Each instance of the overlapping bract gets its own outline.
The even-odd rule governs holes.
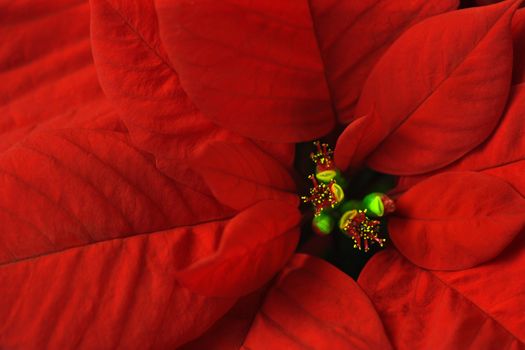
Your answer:
[[[358,281],[371,299],[381,318],[394,348],[399,349],[428,348],[433,349],[489,349],[494,346],[500,348],[525,349],[524,321],[522,312],[523,306],[523,275],[525,267],[524,256],[524,240],[521,236],[518,241],[495,260],[472,269],[451,272],[435,271],[422,269],[412,264],[391,248],[374,256],[362,273]]]
[[[395,174],[412,175],[402,177],[396,189],[398,210],[388,224],[394,247],[375,256],[360,275],[359,283],[371,298],[379,313],[394,347],[401,349],[424,348],[441,349],[501,347],[515,349],[524,349],[525,339],[522,331],[525,319],[520,311],[525,307],[525,289],[522,276],[523,234],[525,219],[523,212],[522,132],[525,128],[521,82],[522,68],[521,54],[523,10],[515,10],[521,1],[505,1],[498,4],[436,16],[412,28],[390,48],[375,68],[366,84],[359,104],[370,109],[357,123],[351,124],[339,139],[335,160],[350,167],[364,160],[375,169]],[[446,23],[450,24],[457,18],[462,18],[462,27],[455,31],[455,39],[441,47],[445,53],[428,59],[424,50],[418,52],[420,65],[410,65],[409,71],[391,70],[411,52],[407,47],[425,47],[426,37],[418,46],[417,37],[420,33],[433,30]],[[469,45],[454,48],[455,43],[466,39],[475,41],[474,57],[464,56],[460,65],[455,67],[449,80],[441,81],[434,90],[425,84],[414,92],[415,84],[405,82],[404,87],[389,103],[387,91],[392,89],[392,81],[400,82],[411,76],[430,81],[439,75]],[[421,93],[431,91],[400,124],[394,116],[403,114],[399,108],[409,104]],[[447,43],[447,32],[443,31],[431,46]],[[366,125],[376,126],[385,122],[390,127],[367,130]],[[515,49],[512,67],[512,55],[508,48],[511,43]],[[474,23],[481,20],[478,30]],[[495,22],[488,19],[499,16]],[[490,58],[493,52],[501,53]],[[453,272],[434,270],[459,270]]]
[[[2,12],[5,25],[2,30],[8,36],[19,38],[2,47],[2,73],[4,78],[2,148],[0,157],[1,209],[0,271],[2,306],[0,310],[0,348],[86,348],[175,347],[198,336],[227,311],[240,296],[259,288],[285,264],[295,248],[298,216],[295,200],[274,202],[262,195],[246,205],[245,210],[235,210],[216,199],[203,179],[184,161],[200,139],[177,140],[176,136],[158,140],[147,128],[141,134],[127,118],[148,120],[157,127],[160,119],[151,114],[159,104],[148,105],[136,91],[148,83],[128,74],[146,67],[128,57],[135,65],[123,75],[113,74],[123,98],[103,84],[104,92],[100,89],[91,56],[89,29],[90,7],[86,2],[63,2],[41,7],[18,3]],[[240,262],[239,254],[248,259],[237,265],[230,284],[223,280],[205,296],[198,293],[193,273],[187,279],[188,271],[205,270],[201,273],[210,274],[227,267],[226,262]],[[106,33],[121,35],[122,41],[133,27],[120,31],[115,27],[127,22],[105,2],[91,2],[92,20],[104,13]],[[280,167],[288,167],[293,156],[292,145],[263,145]],[[179,111],[185,117],[196,113],[196,118],[185,118],[188,128],[200,132],[192,121],[198,119],[198,112],[185,112],[189,103],[183,97],[167,104],[170,116]],[[168,99],[183,92],[173,75],[170,84],[163,85],[158,75],[153,79],[162,87],[148,91],[169,90]],[[229,131],[213,131],[207,141],[219,139]],[[259,241],[242,242],[247,228]],[[282,190],[293,191],[293,182],[284,180]],[[115,111],[114,105],[123,106],[122,98],[132,106]],[[111,46],[118,52],[127,44]],[[167,130],[169,125],[161,125],[159,130]],[[240,288],[239,282],[246,283],[246,289]],[[226,289],[228,296],[217,296]],[[238,137],[238,142],[251,142]],[[127,53],[137,49],[133,45]],[[259,208],[267,214],[259,215]]]
[[[43,5],[18,1],[1,9],[2,37],[12,37],[0,46],[1,108],[5,117],[0,126],[0,282],[0,348],[157,348],[176,347],[197,338],[187,348],[340,348],[480,347],[496,342],[521,349],[525,319],[516,310],[524,309],[520,237],[508,248],[523,226],[522,130],[523,14],[517,1],[438,15],[457,8],[457,1],[290,1],[286,3],[261,1],[152,1],[92,0],[89,5],[81,1],[58,1]],[[337,143],[336,156],[341,168],[366,162],[375,169],[405,176],[400,187],[399,211],[390,224],[393,243],[412,262],[424,268],[456,270],[479,265],[466,271],[435,272],[417,267],[391,248],[373,260],[359,280],[374,305],[353,281],[320,260],[292,254],[297,243],[299,218],[291,171],[295,143],[332,133],[337,122],[349,124]]]
[[[463,10],[434,17],[412,28],[394,44],[375,68],[367,83],[376,88],[368,91],[366,84],[360,102],[362,106],[373,105],[372,112],[349,126],[338,141],[335,159],[347,165],[365,157],[372,167],[380,160],[378,169],[397,174],[408,171],[417,175],[401,177],[396,191],[399,195],[397,215],[388,224],[394,244],[410,260],[420,266],[433,269],[463,269],[482,263],[495,257],[518,235],[522,233],[525,217],[521,211],[523,198],[522,155],[525,149],[521,136],[524,130],[522,88],[520,84],[513,85],[509,71],[501,81],[492,79],[467,83],[468,77],[481,78],[486,74],[496,74],[501,67],[509,64],[512,58],[510,52],[489,58],[496,48],[511,44],[519,49],[521,32],[520,23],[523,10],[515,11],[521,1],[505,1],[496,5]],[[397,96],[394,104],[387,104],[385,90],[391,83],[387,69],[394,69],[393,61],[386,58],[401,57],[409,52],[406,45],[417,45],[419,33],[438,29],[437,23],[451,23],[459,18],[473,25],[463,27],[461,40],[472,40],[475,44],[473,51],[456,51],[457,41],[447,41],[448,32],[440,33],[441,39],[437,42],[447,54],[439,56],[422,56],[422,63],[405,72],[396,71],[394,76],[404,80],[412,76],[442,76],[440,70],[430,75],[424,72],[431,67],[448,67],[448,62],[458,55],[462,63],[455,67],[453,73],[426,97],[401,125],[383,129],[383,134],[374,131],[371,137],[366,126],[388,121],[390,116],[399,114],[398,109],[410,103],[422,91],[409,89]],[[451,157],[445,162],[440,161],[454,154],[451,150],[460,146],[464,154],[455,161]],[[477,141],[472,143],[456,142],[453,135],[469,138],[472,133]],[[494,113],[496,109],[486,102],[497,100],[498,105],[506,106],[501,113]],[[452,124],[443,124],[443,117],[454,116]],[[379,72],[383,72],[387,79],[379,79]],[[379,142],[371,144],[366,139],[373,138]],[[388,162],[394,163],[398,170],[389,167]],[[476,30],[476,20],[483,26]],[[514,64],[519,73],[521,63]],[[426,109],[430,102],[435,109]],[[462,69],[469,74],[458,74]],[[460,105],[467,110],[461,113]],[[436,97],[441,103],[433,103]],[[448,94],[447,101],[441,99]],[[462,50],[469,45],[461,45]]]
[[[324,349],[392,349],[390,342],[385,334],[382,324],[368,298],[355,282],[338,270],[322,260],[297,253],[275,280],[263,290],[242,300],[221,320],[199,339],[186,345],[183,349],[267,349],[267,347],[297,349],[309,348]]]
[[[512,66],[511,20],[518,4],[514,1],[507,1],[497,5],[451,12],[428,19],[410,28],[389,48],[370,74],[364,86],[356,111],[358,117],[366,118],[365,127],[353,133],[344,133],[338,143],[347,143],[346,138],[361,140],[355,149],[340,147],[336,151],[336,160],[342,168],[359,165],[366,157],[368,165],[379,171],[397,175],[407,175],[428,172],[451,163],[485,140],[497,124],[505,104],[510,86]]]

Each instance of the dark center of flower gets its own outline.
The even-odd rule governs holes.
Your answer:
[[[353,247],[366,252],[370,249],[370,245],[375,244],[383,246],[385,239],[380,237],[380,231],[382,222],[386,216],[395,210],[395,204],[386,194],[379,192],[368,193],[362,198],[350,198],[344,194],[352,185],[335,165],[333,158],[333,152],[327,143],[313,142],[317,149],[309,155],[315,166],[315,174],[307,176],[312,182],[312,186],[309,191],[309,195],[301,197],[304,202],[311,204],[314,214],[312,221],[312,230],[321,235],[327,235],[336,230],[353,240]]]

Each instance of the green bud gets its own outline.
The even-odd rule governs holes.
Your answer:
[[[320,215],[314,217],[312,221],[312,226],[315,232],[321,235],[327,235],[331,233],[333,229],[335,224],[334,220],[330,215],[325,213],[321,213]]]
[[[371,193],[366,196],[363,200],[363,204],[368,213],[372,214],[373,216],[380,217],[384,215],[384,205],[382,199],[383,194],[381,193],[375,192],[377,193]]]

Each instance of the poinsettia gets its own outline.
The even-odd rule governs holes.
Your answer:
[[[89,29],[90,5],[84,2],[63,1],[32,7],[25,3],[17,3],[5,9],[5,36],[14,38],[2,47],[4,125],[3,130],[1,164],[1,265],[2,295],[0,342],[2,348],[72,348],[157,347],[175,346],[199,335],[228,310],[238,298],[229,296],[203,296],[177,282],[177,273],[198,262],[216,262],[234,258],[250,245],[267,246],[272,251],[283,250],[283,257],[275,253],[259,270],[246,274],[242,280],[248,287],[261,285],[280,268],[293,250],[297,235],[297,209],[285,202],[264,201],[244,211],[236,211],[218,202],[200,178],[184,164],[174,162],[165,171],[152,155],[134,144],[120,116],[100,88],[91,56],[92,48]],[[259,241],[241,242],[245,229],[257,234]],[[268,215],[261,219],[259,209]]]
[[[424,22],[408,31],[382,58],[371,73],[360,99],[361,111],[371,111],[348,128],[339,140],[339,159],[344,165],[366,158],[369,165],[380,170],[404,176],[399,184],[396,216],[389,221],[389,233],[398,252],[391,248],[373,258],[360,277],[359,283],[373,300],[395,348],[489,348],[495,344],[499,347],[521,348],[525,342],[524,319],[518,315],[523,308],[523,284],[521,278],[523,247],[521,236],[524,226],[522,172],[523,148],[520,143],[523,127],[521,89],[522,10],[514,12],[519,2],[503,2],[497,5],[446,14]],[[400,58],[405,65],[408,59],[403,55],[420,34],[434,39],[431,46],[419,45],[421,56],[417,62],[425,62],[436,48],[447,48],[453,40],[443,28],[466,22],[470,24],[466,35],[453,38],[454,45],[469,37],[468,32],[477,34],[475,46],[459,55],[439,56],[439,66],[444,70],[425,74],[428,64],[422,70],[402,69]],[[413,100],[400,98],[388,101],[387,88],[395,85],[416,86],[418,80],[424,81],[423,95],[408,93]],[[378,125],[381,120],[394,126],[383,130],[369,127]],[[512,37],[514,42],[515,69],[511,77]],[[472,269],[450,272],[433,270],[459,270],[485,263]],[[489,64],[492,54],[499,64]],[[462,127],[453,128],[458,120]],[[476,22],[484,29],[476,30]],[[352,139],[357,137],[361,142],[355,143]],[[477,87],[469,91],[468,86]]]
[[[443,167],[461,157],[480,144],[492,133],[500,118],[507,100],[512,72],[512,27],[518,27],[514,36],[519,39],[519,24],[512,23],[518,3],[506,2],[497,6],[458,12],[435,17],[413,27],[392,46],[373,69],[365,85],[355,112],[357,118],[347,129],[339,140],[336,152],[340,166],[357,165],[366,157],[369,167],[399,175],[425,172]],[[523,226],[522,197],[511,187],[516,184],[508,178],[504,181],[477,174],[464,173],[439,176],[415,188],[399,199],[397,216],[390,220],[389,228],[395,245],[413,261],[424,267],[443,269],[458,269],[473,266],[495,257],[519,234]],[[227,55],[232,48],[226,47],[223,52],[217,48],[218,43],[235,42],[251,31],[208,31],[200,19],[220,5],[207,4],[201,7],[188,5],[164,13],[177,13],[170,21],[178,28],[166,34],[178,51],[172,55],[182,75],[188,74],[188,91],[211,115],[223,113],[218,104],[213,107],[214,94],[230,96],[224,103],[244,103],[247,96],[234,88],[246,81],[242,79],[222,79],[224,64],[208,65],[211,49]],[[232,64],[246,64],[241,71],[245,74],[260,66],[248,60],[258,51],[236,53]],[[273,84],[284,87],[294,83],[291,78],[279,80],[284,74],[269,76]],[[338,85],[328,74],[332,66],[325,64],[323,68],[329,85]],[[337,93],[346,94],[344,87],[338,86]],[[274,105],[260,102],[259,109]],[[249,130],[245,134],[255,137],[259,136]],[[337,114],[344,114],[335,102]],[[235,76],[236,69],[226,70]],[[225,26],[209,24],[215,29]],[[210,46],[203,38],[210,37]],[[258,82],[265,79],[256,75]],[[246,129],[247,124],[237,123]]]
[[[411,29],[387,52],[372,72],[360,100],[365,111],[372,104],[372,112],[352,123],[338,143],[339,164],[358,164],[366,157],[371,167],[396,174],[408,171],[419,173],[442,167],[467,153],[462,159],[469,159],[472,150],[492,133],[502,114],[509,89],[512,69],[510,40],[512,25],[516,28],[515,39],[519,39],[519,24],[512,23],[517,3],[508,2],[499,6],[466,11],[437,17]],[[520,186],[515,168],[505,172],[504,181],[477,173],[454,173],[437,176],[413,188],[397,201],[397,216],[390,220],[389,227],[395,246],[412,261],[421,266],[434,269],[461,269],[494,259],[523,229],[523,198],[512,186]],[[506,303],[496,310],[488,303],[491,293],[473,294],[468,288],[477,284],[488,287],[491,278],[475,280],[476,276],[500,261],[496,260],[473,271],[455,273],[457,277],[467,276],[471,280],[454,282],[440,286],[440,291],[457,292],[456,299],[440,306],[441,299],[437,299],[428,313],[407,302],[418,290],[413,282],[403,285],[405,278],[416,278],[414,269],[403,275],[395,267],[388,282],[382,282],[383,271],[390,266],[390,262],[375,263],[361,275],[362,284],[376,303],[382,316],[387,317],[387,331],[396,348],[408,347],[449,348],[481,347],[497,341],[515,346],[524,342],[516,312],[522,308],[520,280],[503,292],[493,293]],[[442,36],[445,27],[456,28],[455,22],[472,24],[464,35],[460,53],[450,50],[450,36],[431,41],[427,56],[430,62],[417,58],[422,70],[413,70],[414,65],[407,64],[406,54],[424,46],[421,41],[431,35]],[[465,317],[453,323],[438,319],[442,324],[436,338],[432,332],[433,314],[453,311],[451,303],[464,303]],[[402,99],[392,94],[396,86],[415,86],[422,76],[430,76],[438,82],[423,91]],[[519,132],[520,127],[500,128],[495,132],[509,137],[500,136],[497,142],[500,152],[493,157],[507,165],[503,153],[509,150],[508,144],[517,142],[509,131]],[[428,294],[422,302],[427,303],[434,295],[436,279],[421,287]],[[436,62],[448,68],[434,77],[435,65],[430,64],[443,52],[451,54]],[[501,272],[508,277],[519,275],[518,264],[513,261]],[[394,124],[385,126],[388,115],[403,119],[403,129]],[[497,319],[496,329],[488,328],[475,333],[487,319]],[[411,113],[407,118],[391,107],[397,104]],[[390,163],[411,170],[397,170],[382,168]],[[476,100],[472,98],[465,86],[476,86]],[[415,105],[423,121],[416,123],[418,116],[407,102]],[[372,149],[378,155],[377,167],[369,153]],[[435,114],[446,114],[449,119],[437,120]],[[402,323],[405,316],[414,326]],[[398,299],[389,293],[397,293],[405,299]],[[381,113],[376,113],[382,102],[384,107]],[[468,308],[471,303],[478,305],[477,309]],[[493,61],[498,61],[498,70],[494,69]],[[396,303],[400,303],[405,311],[400,311]],[[345,163],[346,154],[353,162]],[[446,102],[460,100],[451,106]],[[473,167],[462,170],[480,170]],[[437,276],[431,270],[428,275]],[[505,111],[503,121],[508,118]]]
[[[61,1],[28,10],[26,3],[16,3],[6,10],[9,36],[20,39],[7,42],[1,62],[6,72],[5,112],[8,116],[0,161],[3,176],[1,260],[2,298],[0,344],[8,348],[167,348],[187,343],[187,348],[417,348],[482,348],[494,342],[516,347],[524,342],[520,274],[520,242],[508,247],[521,230],[524,220],[519,171],[522,147],[508,155],[521,133],[519,84],[522,64],[512,61],[523,34],[518,1],[454,12],[457,1],[298,1],[288,2],[146,1],[92,0],[90,5]],[[367,296],[352,279],[320,259],[294,253],[299,235],[293,142],[307,141],[330,134],[333,139],[345,123],[347,127],[337,141],[336,160],[339,169],[353,171],[365,162],[374,169],[402,177],[395,211],[388,224],[393,247],[375,256],[358,279]],[[502,302],[493,306],[493,296]]]

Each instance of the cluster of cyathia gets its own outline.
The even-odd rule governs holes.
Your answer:
[[[348,185],[341,172],[337,169],[333,160],[333,152],[327,144],[315,141],[316,151],[311,153],[310,157],[316,165],[316,174],[309,176],[313,184],[307,196],[302,197],[303,201],[312,204],[314,212],[314,217],[312,221],[312,226],[315,232],[322,235],[330,234],[334,229],[336,221],[340,231],[354,241],[354,247],[360,250],[368,251],[371,244],[378,243],[381,247],[386,240],[379,237],[381,223],[380,218],[394,211],[395,207],[393,200],[383,193],[374,192],[367,195],[361,200],[346,200],[344,190]]]

